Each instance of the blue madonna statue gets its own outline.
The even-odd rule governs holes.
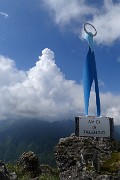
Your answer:
[[[96,66],[95,57],[93,49],[93,37],[97,35],[97,32],[95,28],[92,24],[88,23],[85,23],[84,26],[84,30],[86,34],[85,35],[85,39],[87,40],[89,47],[89,48],[86,59],[83,70],[83,85],[84,95],[85,111],[85,115],[88,116],[88,112],[89,104],[90,93],[93,81],[94,79],[95,86],[96,100],[97,112],[97,116],[100,116],[101,110],[100,104],[99,89],[98,84],[97,71]],[[87,25],[91,26],[94,29],[95,33],[93,34],[92,32],[88,32],[86,28]]]

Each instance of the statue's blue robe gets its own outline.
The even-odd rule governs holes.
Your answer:
[[[86,59],[84,66],[83,73],[83,86],[84,94],[85,110],[85,115],[88,115],[89,102],[91,87],[94,79],[95,85],[96,101],[97,111],[97,116],[100,116],[101,111],[100,104],[99,90],[98,83],[97,72],[96,67],[95,56],[93,50],[92,52],[90,46],[89,49]]]

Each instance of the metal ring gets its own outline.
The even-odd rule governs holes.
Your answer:
[[[97,35],[97,31],[95,27],[91,24],[89,23],[85,23],[84,26],[84,30],[88,35],[92,36],[92,37]],[[90,25],[95,31],[95,33],[93,35],[92,33],[87,31],[86,29],[86,25]]]

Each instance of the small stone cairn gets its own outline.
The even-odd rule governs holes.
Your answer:
[[[25,151],[20,157],[17,164],[19,165],[17,166],[21,166],[23,173],[29,173],[31,177],[38,177],[41,172],[40,166],[39,165],[39,161],[38,157],[34,152],[30,151],[26,153]]]

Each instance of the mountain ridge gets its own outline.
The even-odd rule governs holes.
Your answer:
[[[6,162],[12,161],[13,162],[17,161],[18,158],[23,152],[32,151],[38,154],[41,163],[48,164],[52,166],[56,165],[55,161],[54,152],[54,148],[58,142],[60,138],[63,138],[68,136],[73,133],[74,133],[74,121],[70,120],[62,121],[49,122],[47,121],[31,119],[32,120],[26,120],[6,121],[0,121],[0,159]],[[115,139],[120,139],[120,126],[115,126]]]
[[[55,146],[58,142],[61,137],[65,137],[70,135],[70,134],[74,132],[74,122],[69,120],[69,121],[50,122],[44,121],[32,120],[22,121],[0,122],[0,160],[1,158],[4,162],[15,161],[16,161],[21,154],[26,151],[26,152],[30,150],[38,154],[39,157],[41,162],[49,164],[54,166],[55,164],[54,152],[53,150]]]

